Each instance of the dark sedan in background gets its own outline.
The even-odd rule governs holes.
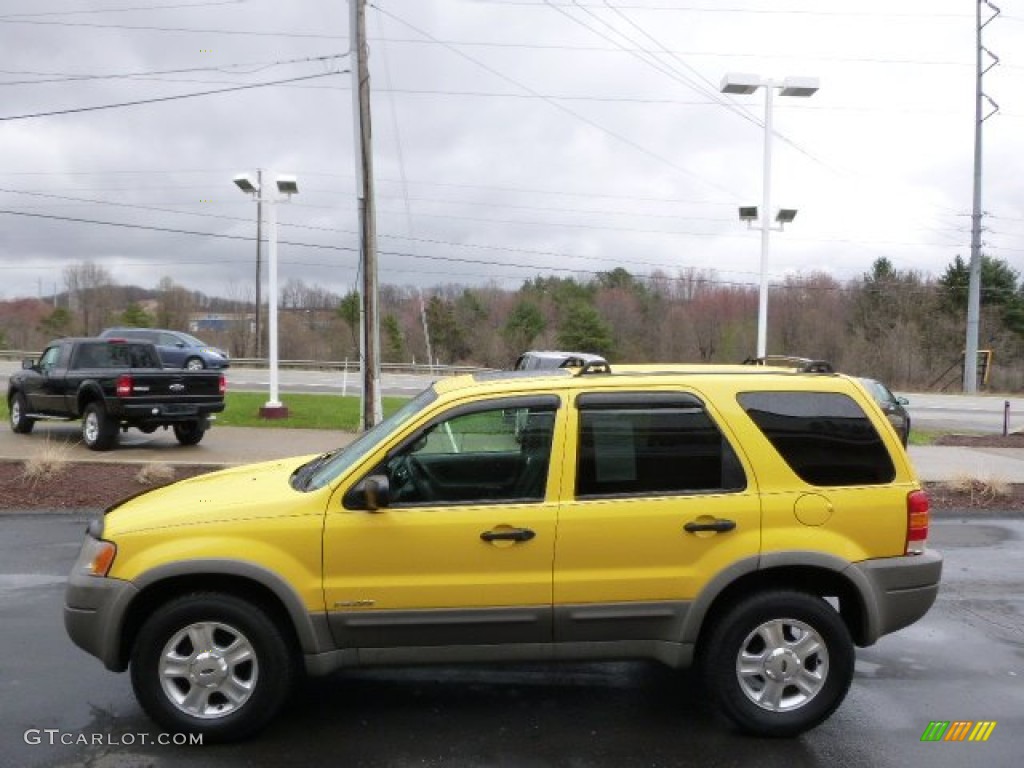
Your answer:
[[[906,408],[910,401],[904,397],[898,397],[879,381],[869,378],[859,378],[860,381],[871,396],[875,399],[903,442],[904,446],[908,444],[911,425],[911,417]]]

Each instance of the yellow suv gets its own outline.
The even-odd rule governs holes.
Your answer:
[[[166,486],[123,501],[91,523],[66,591],[65,623],[72,640],[116,672],[130,668],[135,694],[146,712],[170,732],[201,732],[209,741],[239,739],[264,726],[281,706],[300,672],[321,675],[349,666],[536,660],[655,659],[675,668],[699,664],[721,710],[745,731],[768,735],[795,735],[824,721],[843,700],[853,677],[855,648],[922,618],[936,598],[943,560],[927,547],[929,504],[896,433],[859,383],[840,374],[745,366],[607,366],[569,369],[481,374],[439,381],[347,447],[331,453],[229,469]]]

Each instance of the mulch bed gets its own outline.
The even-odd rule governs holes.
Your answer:
[[[169,477],[162,477],[157,473],[150,472],[153,477],[147,477],[143,471],[145,464],[123,464],[100,462],[70,462],[45,477],[33,478],[25,477],[25,463],[14,461],[0,461],[0,510],[61,509],[104,508],[125,497],[178,480],[212,471],[218,467],[202,466],[165,466],[166,471],[174,473]]]

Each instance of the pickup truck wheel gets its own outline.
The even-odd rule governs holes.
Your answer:
[[[197,445],[202,439],[206,430],[205,425],[199,422],[186,422],[178,424],[174,424],[173,429],[176,438],[181,445]]]
[[[22,393],[19,392],[14,395],[9,404],[10,421],[12,429],[15,433],[24,434],[29,434],[32,430],[36,421],[28,417],[28,412],[27,401]]]
[[[103,406],[97,403],[90,403],[84,411],[82,423],[82,439],[87,448],[91,450],[102,451],[109,450],[115,446],[118,437],[117,424],[108,417]]]
[[[195,357],[190,357],[185,363],[184,368],[188,370],[203,370],[205,367],[205,363],[201,358]]]
[[[722,712],[745,732],[761,736],[794,736],[816,726],[828,718],[844,699],[853,678],[855,651],[847,627],[837,612],[821,598],[801,592],[778,591],[752,595],[733,606],[716,623],[707,639],[703,659],[705,679]]]
[[[295,657],[280,629],[260,606],[230,595],[215,593],[197,593],[178,597],[159,608],[144,622],[134,644],[131,659],[131,679],[135,694],[145,711],[168,732],[203,733],[204,741],[234,741],[245,737],[265,726],[284,703],[295,679]]]

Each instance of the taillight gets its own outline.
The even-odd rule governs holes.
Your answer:
[[[131,395],[133,390],[133,381],[132,376],[123,374],[118,377],[116,384],[116,393],[118,397],[127,397]]]
[[[929,527],[930,517],[930,503],[927,495],[924,491],[918,490],[907,494],[907,523],[906,554],[922,554],[925,550]]]
[[[226,377],[221,373],[219,381],[219,395],[225,395],[227,387],[226,382]]]

